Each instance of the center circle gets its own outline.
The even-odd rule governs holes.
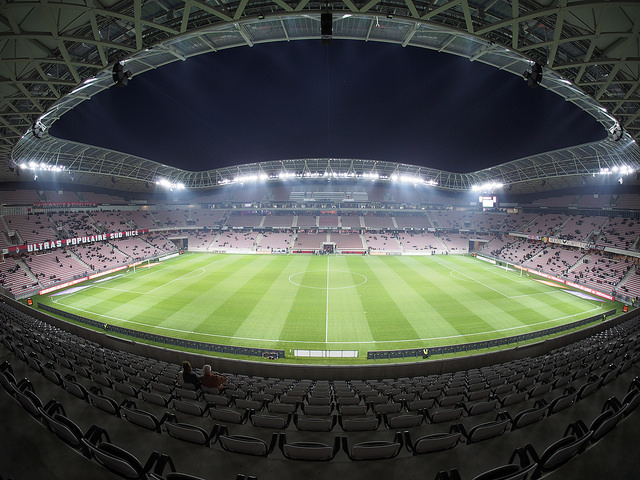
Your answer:
[[[299,287],[326,290],[336,290],[350,288],[354,288],[367,282],[368,278],[364,275],[355,272],[340,270],[318,270],[316,271],[304,271],[291,274],[288,278],[291,283]]]

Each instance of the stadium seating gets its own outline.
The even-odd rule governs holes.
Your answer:
[[[123,476],[168,476],[175,470],[203,478],[230,478],[243,472],[259,477],[273,467],[281,478],[297,478],[307,462],[323,462],[325,472],[358,472],[356,464],[372,462],[381,474],[403,468],[418,468],[424,478],[434,478],[439,471],[456,471],[460,478],[496,478],[497,472],[535,472],[547,476],[558,470],[565,478],[581,465],[582,452],[590,452],[633,419],[640,400],[640,383],[636,378],[640,353],[640,321],[639,317],[538,357],[524,357],[462,371],[397,378],[319,381],[227,373],[228,388],[218,396],[177,386],[178,365],[138,354],[109,349],[0,304],[1,354],[8,359],[0,368],[3,394],[35,421],[28,427],[33,442],[47,429],[55,440],[72,448],[64,455],[67,464],[86,469],[86,456],[94,461],[99,476],[101,467]],[[205,452],[221,464],[213,477],[208,464],[195,460]],[[264,404],[288,406],[288,411],[263,413]],[[515,450],[519,452],[506,466],[500,462]],[[348,407],[360,407],[355,416],[345,414]],[[214,405],[215,397],[226,398],[224,405]],[[512,392],[520,392],[518,398],[505,402]],[[109,377],[111,387],[96,380]],[[156,402],[151,393],[163,397],[163,402]],[[79,386],[80,395],[71,391],[72,385]],[[419,460],[428,454],[429,463]]]
[[[5,263],[18,262],[4,267],[4,286],[13,295],[26,296],[43,287],[48,275],[47,286],[87,272],[95,272],[117,267],[137,259],[149,259],[178,250],[174,243],[197,251],[258,252],[318,251],[325,241],[335,241],[338,250],[412,254],[466,253],[469,248],[479,248],[469,241],[479,240],[484,244],[479,253],[512,263],[516,263],[570,280],[576,280],[574,270],[583,276],[577,280],[597,289],[602,285],[606,293],[615,291],[630,303],[637,295],[633,279],[619,271],[605,283],[599,278],[585,278],[585,269],[579,265],[585,245],[597,246],[599,250],[612,248],[633,252],[637,250],[640,234],[634,215],[614,213],[599,214],[598,209],[612,204],[626,208],[635,207],[628,194],[613,196],[607,194],[542,198],[529,204],[538,211],[514,212],[481,211],[474,208],[441,208],[438,202],[428,209],[402,205],[398,211],[346,210],[337,215],[310,210],[246,209],[243,204],[234,208],[207,208],[206,203],[169,207],[162,205],[120,209],[124,198],[111,195],[48,190],[27,195],[33,201],[46,201],[50,197],[68,201],[93,199],[101,207],[78,207],[70,211],[45,211],[25,215],[7,214],[1,217],[0,248],[93,234],[144,228],[153,230],[152,234],[121,242],[121,249],[114,242],[69,248],[73,260],[82,265],[66,274],[54,276],[47,265],[31,264],[30,257],[7,259]],[[222,193],[195,196],[201,202],[247,197],[249,190],[238,187]],[[340,228],[357,229],[364,239],[342,234],[334,237],[318,235],[317,229],[335,230]],[[583,246],[566,243],[544,244],[544,236],[555,235],[560,242],[584,242]],[[582,206],[590,209],[576,214],[572,209]],[[234,228],[234,233],[220,231],[225,225]],[[563,213],[547,213],[546,208],[561,209]],[[606,252],[607,259],[620,262],[613,254]],[[394,199],[388,193],[383,195],[387,202]],[[11,200],[12,192],[2,192]],[[296,234],[296,227],[306,231]],[[274,233],[270,229],[286,230]]]
[[[640,347],[638,318],[536,357],[528,357],[524,348],[514,357],[491,365],[474,358],[467,370],[447,371],[446,361],[438,371],[397,378],[370,378],[359,372],[350,379],[315,380],[312,369],[298,378],[279,378],[277,369],[225,373],[229,380],[224,393],[192,390],[177,383],[179,352],[170,360],[129,343],[100,345],[0,303],[0,395],[5,439],[0,468],[16,478],[29,478],[18,464],[24,457],[17,447],[37,453],[33,475],[46,479],[39,462],[60,478],[72,478],[80,470],[98,479],[122,476],[157,478],[236,478],[236,474],[286,480],[315,472],[319,461],[324,476],[369,474],[429,478],[438,475],[463,478],[593,478],[587,474],[603,470],[595,463],[634,438],[637,429],[640,383],[637,379]],[[221,208],[220,201],[290,200],[291,188],[237,190],[200,195],[196,206],[106,207],[21,214],[3,214],[1,220],[0,248],[104,232],[149,228],[154,232],[127,239],[5,257],[0,268],[1,285],[11,294],[25,296],[42,288],[142,259],[151,259],[177,251],[175,239],[186,239],[190,250],[229,252],[319,250],[325,242],[335,243],[338,250],[367,250],[372,253],[466,253],[472,239],[489,239],[480,252],[499,261],[517,263],[630,301],[640,296],[637,254],[640,233],[636,195],[569,195],[546,198],[526,206],[526,212],[500,212],[441,208],[455,205],[444,196],[434,193],[430,210],[416,207],[344,212],[329,215],[310,209],[242,212],[242,205]],[[0,192],[4,204],[19,208],[39,202],[89,202],[104,206],[126,204],[123,197],[104,194],[26,190]],[[367,186],[369,201],[416,201],[415,193]],[[633,253],[599,252],[569,245],[545,243],[535,237],[550,235]],[[528,240],[508,233],[531,236]]]

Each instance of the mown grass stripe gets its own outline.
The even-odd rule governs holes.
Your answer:
[[[340,278],[331,285],[337,287],[329,292],[330,299],[329,320],[329,334],[328,339],[332,344],[332,348],[338,348],[336,342],[357,341],[372,341],[374,337],[367,319],[368,312],[363,304],[357,285],[368,282],[368,278],[361,273],[363,263],[357,261],[358,257],[354,257],[351,263],[352,257],[332,257],[331,270],[341,273]],[[344,348],[353,349],[353,346]]]
[[[402,291],[404,282],[396,278],[389,278],[392,274],[385,261],[378,257],[368,257],[367,261],[363,261],[361,267],[368,280],[366,284],[357,287],[370,329],[375,340],[380,341],[396,339],[402,339],[419,338],[418,334],[406,316],[420,312],[420,306],[413,306],[406,304],[408,300]]]
[[[275,258],[280,273],[270,280],[268,287],[264,292],[261,299],[255,303],[251,311],[247,314],[245,320],[237,327],[234,337],[256,337],[270,339],[280,339],[289,312],[300,287],[289,281],[290,272],[306,270],[310,256],[283,256]]]
[[[499,281],[492,284],[493,289],[487,289],[487,283],[480,281],[472,280],[476,274],[477,263],[472,265],[467,269],[469,276],[461,277],[444,261],[438,269],[432,269],[435,273],[431,280],[434,284],[447,291],[455,292],[457,301],[483,322],[476,321],[477,331],[487,331],[487,329],[497,329],[502,328],[506,325],[512,326],[525,325],[518,317],[504,311],[505,305],[519,304],[518,300],[508,299],[501,291],[504,287],[503,283]],[[428,259],[424,259],[417,267],[413,265],[418,275],[424,275],[424,263],[431,263]]]
[[[321,269],[325,267],[317,264],[318,260],[325,260],[324,258],[310,257],[308,271],[294,272],[295,276],[294,280],[303,287],[298,289],[283,326],[281,339],[285,341],[310,342],[325,342],[326,290],[320,287],[326,283],[326,273]]]
[[[226,344],[272,348],[359,349],[362,357],[367,350],[418,347],[484,340],[542,329],[592,315],[602,302],[580,299],[516,273],[508,272],[467,257],[447,256],[426,257],[312,256],[286,255],[282,256],[188,254],[164,263],[127,273],[72,294],[55,296],[56,303],[69,306],[70,311],[108,323],[171,336]],[[51,303],[53,299],[41,297],[38,302]],[[327,262],[331,270],[327,291]]]
[[[448,268],[437,260],[428,262],[428,268],[424,268],[428,259],[424,257],[419,257],[413,261],[401,258],[397,260],[398,266],[394,266],[402,276],[411,276],[410,269],[420,280],[415,283],[422,286],[421,294],[438,300],[438,307],[446,313],[446,323],[456,330],[460,336],[471,334],[496,330],[489,320],[491,315],[497,313],[499,309],[494,302],[498,302],[501,298],[494,292],[483,289],[481,284],[470,282],[458,282],[457,287],[453,288],[456,283],[453,279]],[[464,329],[459,328],[463,322]]]

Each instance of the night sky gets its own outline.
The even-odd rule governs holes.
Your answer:
[[[177,62],[132,78],[126,88],[113,87],[79,106],[56,122],[50,132],[58,137],[117,150],[188,170],[199,171],[225,166],[271,160],[320,157],[374,159],[414,164],[463,173],[477,170],[533,154],[603,139],[607,133],[592,117],[544,88],[529,89],[522,78],[464,58],[412,47],[385,44],[335,40],[329,47],[318,41],[296,41],[230,49]]]

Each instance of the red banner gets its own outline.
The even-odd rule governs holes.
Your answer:
[[[42,208],[55,208],[76,207],[97,207],[97,204],[94,202],[35,202],[33,207]]]

